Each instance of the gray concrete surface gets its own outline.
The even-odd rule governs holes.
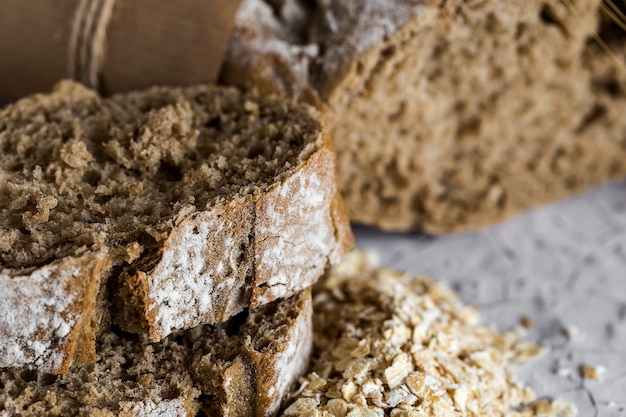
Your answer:
[[[492,323],[501,331],[517,326],[523,316],[530,316],[536,324],[525,336],[546,346],[549,351],[540,358],[518,369],[518,375],[533,388],[539,397],[558,397],[574,403],[581,417],[626,417],[626,182],[593,190],[583,195],[526,213],[483,232],[435,238],[418,234],[390,234],[364,228],[355,228],[358,247],[378,253],[381,264],[442,280],[457,290],[464,302],[477,305],[485,322]],[[605,367],[606,371],[600,381],[582,379],[578,368],[583,364]]]

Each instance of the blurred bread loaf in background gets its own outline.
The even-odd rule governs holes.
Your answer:
[[[324,110],[325,121],[337,147],[340,186],[351,220],[392,230],[422,229],[436,234],[481,228],[524,210],[626,175],[626,4],[620,0],[417,1],[413,0],[357,1],[244,0],[239,11],[221,77],[222,82],[300,97],[318,103]]]
[[[1,81],[0,94],[15,94],[19,85],[40,89],[62,75],[74,76],[105,93],[142,87],[146,84],[183,84],[215,80],[219,68],[219,82],[299,98],[319,106],[337,148],[340,187],[352,221],[392,230],[424,230],[435,234],[482,228],[526,209],[579,192],[626,175],[626,31],[626,6],[622,0],[436,1],[410,0],[245,0],[241,3],[186,0],[179,2],[92,0],[76,0],[59,7],[49,0],[40,6],[54,9],[47,18],[57,20],[50,47],[33,41],[39,27],[27,25],[41,13],[16,0],[3,9],[29,16],[21,25],[0,25]],[[23,49],[26,39],[34,48]]]

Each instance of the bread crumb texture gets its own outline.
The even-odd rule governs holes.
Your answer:
[[[229,322],[214,326],[206,325],[175,333],[158,343],[150,343],[146,337],[114,331],[103,334],[98,345],[96,363],[75,368],[65,375],[54,375],[27,369],[0,370],[0,416],[46,416],[151,417],[166,416],[177,417],[203,415],[213,417],[274,416],[283,398],[306,368],[312,347],[311,295],[309,291],[304,291],[297,296],[240,314]]]
[[[118,247],[129,260],[157,245],[174,226],[179,217],[233,197],[261,191],[315,152],[321,129],[307,109],[284,102],[258,99],[262,114],[245,110],[255,98],[244,96],[233,90],[201,87],[189,89],[158,89],[105,99],[78,85],[66,82],[59,85],[52,94],[31,96],[5,108],[0,115],[0,145],[2,149],[0,195],[1,233],[0,261],[3,268],[30,268],[92,248],[104,234],[105,243]]]
[[[94,334],[104,329],[111,309],[111,320],[129,332],[147,332],[152,341],[159,341],[172,332],[204,323],[220,323],[249,307],[254,308],[309,287],[351,243],[349,224],[338,195],[335,173],[335,153],[313,108],[284,99],[257,95],[223,87],[158,88],[105,98],[68,80],[58,84],[52,93],[29,96],[0,110],[0,295],[0,367],[34,365],[40,370],[64,373],[82,349],[81,361],[94,361]]]
[[[301,97],[322,106],[327,126],[337,145],[339,180],[350,217],[355,221],[394,230],[421,229],[436,234],[484,227],[524,209],[582,191],[601,182],[620,179],[626,171],[626,32],[600,12],[605,0],[511,0],[504,6],[501,0],[332,0],[312,2],[304,0],[245,0],[240,10],[222,74],[223,82]],[[597,36],[607,44],[611,54],[597,42]],[[624,2],[616,1],[615,6],[626,13]]]
[[[514,332],[500,333],[482,323],[476,311],[462,304],[451,290],[436,282],[386,269],[373,268],[364,254],[353,253],[318,285],[314,299],[314,318],[315,346],[310,373],[301,379],[299,389],[291,395],[284,416],[395,417],[504,416],[514,417],[549,416],[572,416],[576,414],[574,406],[559,400],[534,400],[533,391],[518,381],[512,373],[515,363],[527,361],[542,353],[542,348],[530,342],[519,340]]]

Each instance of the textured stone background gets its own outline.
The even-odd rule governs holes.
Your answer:
[[[522,316],[530,316],[536,324],[525,336],[548,347],[549,351],[539,359],[518,369],[518,375],[532,387],[540,397],[560,397],[576,404],[582,417],[626,417],[626,183],[607,186],[556,204],[529,212],[483,232],[436,238],[418,234],[387,234],[363,228],[356,228],[357,246],[377,253],[381,264],[442,280],[457,290],[465,303],[477,305],[485,322],[492,323],[500,330],[506,330],[518,325]],[[607,369],[601,381],[583,380],[578,369],[583,364],[602,366]]]

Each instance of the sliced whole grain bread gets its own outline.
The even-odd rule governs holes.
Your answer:
[[[543,0],[515,1],[407,0],[246,0],[242,3],[221,77],[224,82],[268,92],[278,92],[310,100],[324,109],[324,118],[337,147],[340,186],[351,220],[393,230],[422,229],[436,234],[483,227],[527,208],[563,197],[626,175],[626,48],[626,32],[601,13],[609,9],[607,0]],[[626,13],[625,1],[610,2]]]
[[[275,416],[283,399],[299,376],[306,370],[312,347],[312,314],[310,290],[306,290],[290,298],[274,302],[254,310],[244,311],[227,322],[216,325],[202,325],[192,329],[175,332],[160,342],[150,343],[146,336],[123,334],[119,331],[108,331],[98,340],[97,359],[94,364],[73,367],[67,375],[54,375],[27,369],[0,370],[0,416],[119,416],[123,417],[172,416],[196,416],[201,409],[206,416]]]
[[[335,155],[313,109],[280,99],[262,98],[233,89],[204,86],[181,89],[158,88],[105,99],[75,83],[61,82],[51,94],[31,96],[0,110],[0,291],[0,367],[30,366],[44,372],[63,373],[74,363],[95,361],[95,337],[113,321],[129,332],[147,332],[151,341],[159,341],[175,330],[224,321],[247,308],[254,308],[309,287],[351,243],[351,234],[335,184]]]

